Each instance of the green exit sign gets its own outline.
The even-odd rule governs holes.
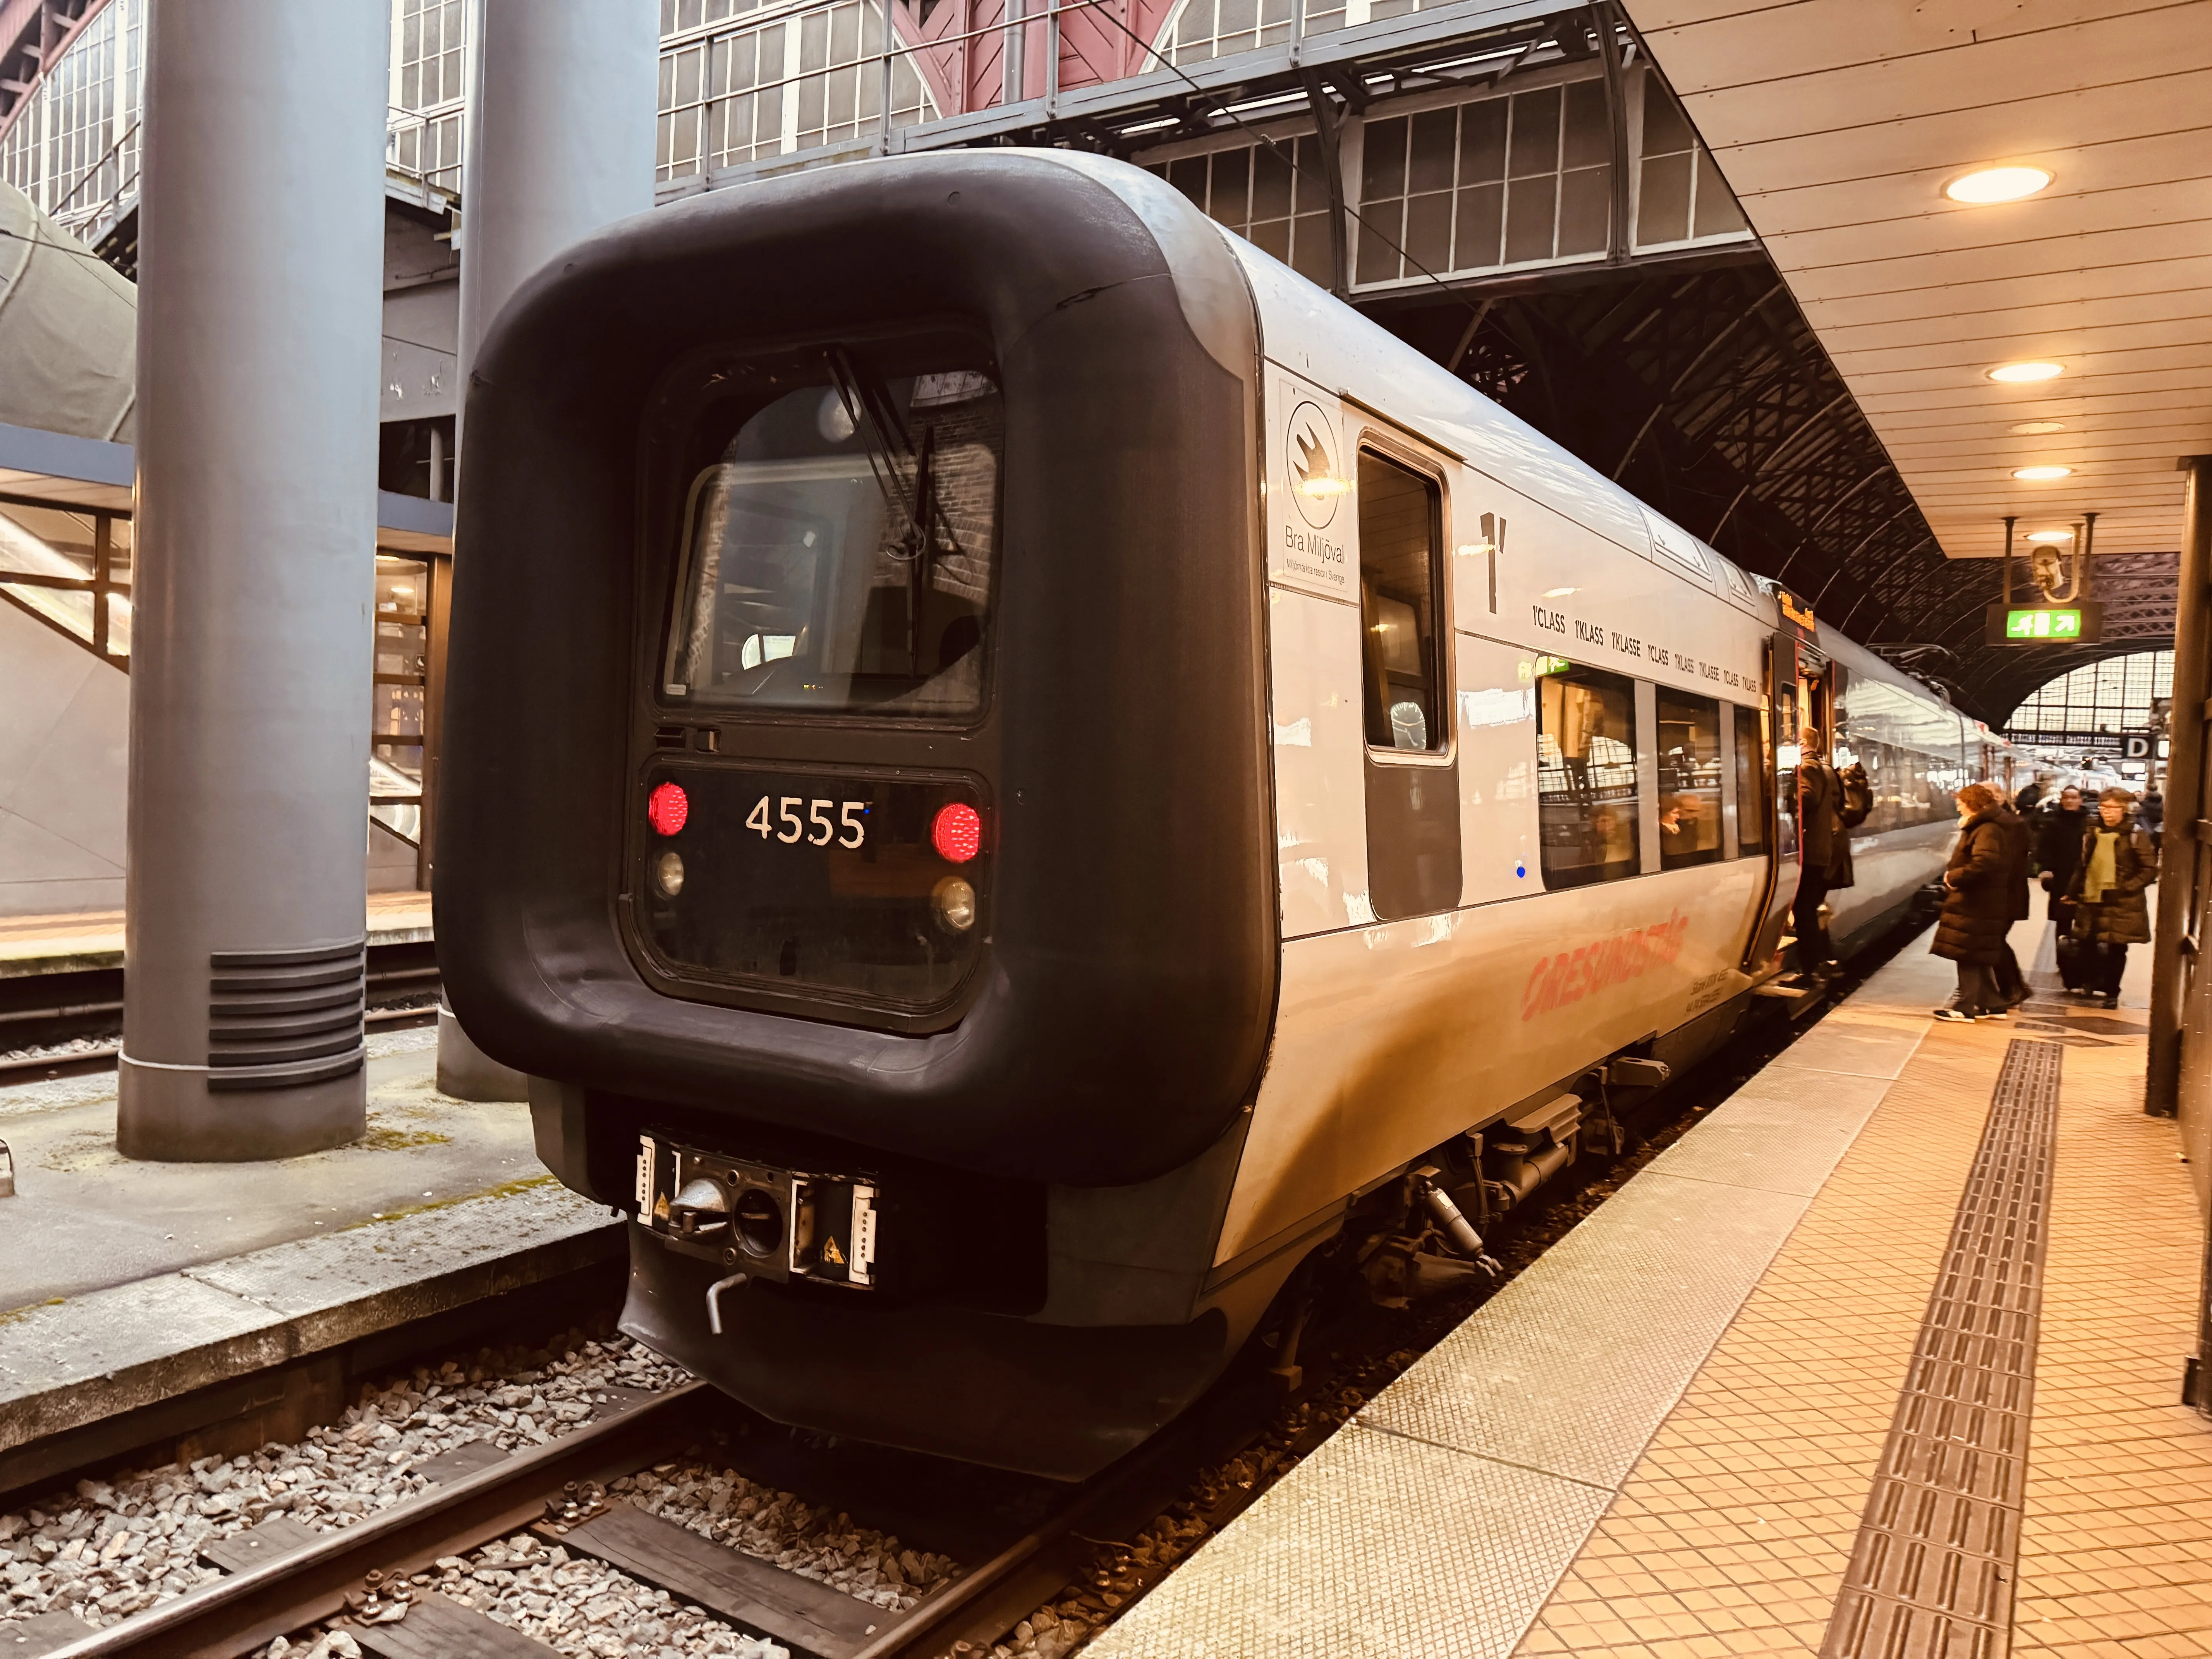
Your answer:
[[[1985,630],[1986,642],[2018,644],[2054,642],[2074,643],[2096,642],[2101,639],[2102,605],[2095,602],[2085,601],[2074,606],[2033,606],[1994,605],[1988,607]]]
[[[2081,616],[2079,609],[2013,609],[2008,612],[2006,631],[2008,639],[2063,639],[2078,641],[2081,632]]]

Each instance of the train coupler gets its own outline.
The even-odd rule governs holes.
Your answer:
[[[640,1136],[635,1190],[639,1223],[667,1249],[736,1270],[716,1288],[717,1292],[755,1278],[778,1282],[803,1280],[860,1290],[874,1288],[880,1188],[872,1178],[788,1170],[646,1134]],[[709,1322],[719,1329],[720,1309],[710,1293]]]

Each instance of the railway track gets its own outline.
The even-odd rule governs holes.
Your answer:
[[[548,1655],[552,1648],[410,1579],[441,1561],[522,1532],[598,1561],[811,1659],[931,1659],[965,1640],[987,1644],[1070,1582],[1096,1551],[1095,1538],[1116,1536],[1153,1519],[1186,1487],[1194,1465],[1223,1455],[1258,1431],[1252,1412],[1227,1395],[1198,1409],[1094,1480],[1071,1487],[985,1478],[998,1496],[1026,1487],[1032,1518],[1018,1519],[1018,1502],[969,1529],[994,1539],[904,1613],[889,1611],[710,1540],[619,1499],[604,1501],[605,1488],[738,1428],[741,1435],[714,1453],[747,1478],[788,1481],[781,1431],[747,1437],[742,1431],[767,1427],[703,1383],[695,1382],[617,1410],[545,1445],[501,1457],[331,1533],[316,1534],[282,1518],[227,1539],[207,1556],[232,1570],[223,1577],[115,1625],[50,1647],[53,1623],[25,1632],[43,1659],[240,1659],[315,1625],[339,1619],[366,1652],[393,1658]],[[875,1496],[886,1510],[912,1507],[915,1469],[905,1467]],[[871,1494],[848,1490],[838,1499],[866,1514]],[[407,1610],[387,1624],[374,1620],[404,1601]]]
[[[878,1449],[810,1442],[765,1421],[700,1382],[642,1395],[550,1443],[454,1473],[431,1489],[325,1534],[279,1517],[202,1553],[229,1575],[113,1626],[28,1650],[67,1659],[120,1655],[238,1659],[316,1625],[341,1619],[366,1652],[389,1659],[551,1654],[553,1648],[412,1578],[491,1542],[526,1533],[814,1659],[937,1659],[963,1642],[984,1651],[1036,1608],[1088,1586],[1116,1611],[1163,1578],[1186,1547],[1158,1552],[1126,1544],[1180,1516],[1192,1547],[1243,1509],[1488,1294],[1441,1297],[1408,1315],[1361,1308],[1310,1332],[1308,1384],[1289,1398],[1243,1367],[1141,1449],[1091,1481],[1073,1487],[966,1469]],[[731,1474],[898,1533],[961,1564],[905,1612],[891,1612],[668,1521],[605,1490],[694,1449]],[[1639,1151],[1564,1182],[1498,1243],[1508,1280],[1801,1028],[1778,1018],[1725,1066],[1709,1062],[1639,1135]],[[407,1611],[389,1624],[371,1621],[404,1600]]]
[[[122,969],[105,969],[0,981],[0,1085],[113,1070],[118,1063],[124,1002]],[[441,981],[428,943],[370,947],[366,986],[368,1006],[363,1024],[371,1032],[434,1021]],[[62,1048],[74,1040],[86,1047]]]

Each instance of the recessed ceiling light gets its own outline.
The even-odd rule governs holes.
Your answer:
[[[2004,364],[1987,371],[1987,377],[1993,381],[2006,384],[2035,383],[2057,378],[2064,372],[2063,364],[2038,361]]]
[[[2025,538],[2031,543],[2051,544],[2069,542],[2073,539],[2072,532],[2060,530],[2031,532]]]
[[[2045,465],[2027,466],[2014,470],[2011,476],[2016,479],[2025,481],[2050,481],[2070,476],[2074,469],[2065,465]]]
[[[2036,435],[2066,430],[2065,422],[2054,420],[2025,422],[2014,425],[2009,429],[2012,434],[2019,435]]]
[[[2052,174],[2043,169],[2022,165],[1978,169],[1951,180],[1944,188],[1944,193],[1952,200],[1967,204],[1991,204],[2016,201],[2039,192],[2052,182]]]

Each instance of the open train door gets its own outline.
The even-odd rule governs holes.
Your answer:
[[[1800,732],[1809,724],[1832,738],[1837,670],[1818,645],[1815,619],[1810,609],[1784,590],[1775,590],[1782,624],[1769,646],[1765,714],[1768,775],[1773,782],[1764,805],[1768,813],[1767,845],[1773,848],[1764,896],[1756,911],[1743,962],[1744,971],[1757,980],[1773,973],[1790,933],[1790,915],[1802,872],[1798,836]]]

